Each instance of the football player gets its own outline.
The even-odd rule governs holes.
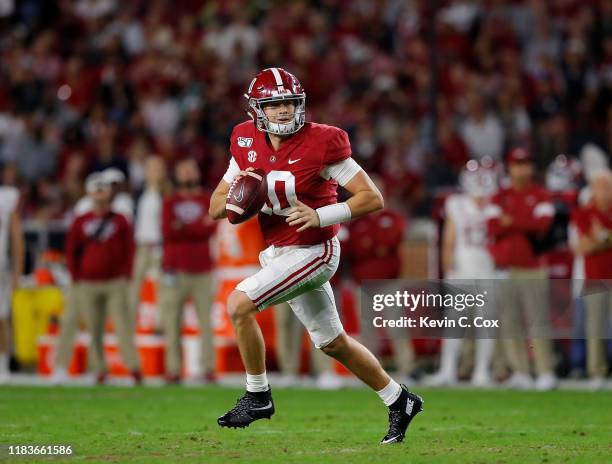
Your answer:
[[[448,196],[445,205],[445,219],[442,243],[442,262],[445,278],[465,280],[480,279],[495,279],[495,267],[487,247],[487,218],[485,210],[490,198],[497,191],[497,174],[488,160],[484,158],[482,164],[475,160],[470,160],[460,174],[459,183],[462,192]],[[442,340],[440,367],[439,371],[430,377],[425,379],[425,383],[432,386],[455,385],[458,381],[458,371],[459,357],[462,339],[450,338]],[[494,340],[487,338],[479,338],[476,342],[475,366],[471,380],[473,385],[479,387],[490,386],[492,382],[489,368],[494,348]],[[483,337],[487,334],[477,334]]]
[[[374,356],[362,345],[345,333],[337,312],[329,280],[337,269],[340,257],[339,241],[336,237],[340,223],[382,209],[384,199],[369,177],[351,157],[351,149],[347,134],[339,128],[305,121],[305,92],[295,76],[281,68],[269,68],[260,72],[250,83],[247,94],[249,120],[236,126],[232,132],[230,150],[232,156],[226,173],[213,193],[210,209],[211,216],[216,219],[226,218],[226,197],[234,180],[251,169],[260,168],[267,172],[268,200],[259,213],[259,223],[268,248],[260,254],[261,270],[241,282],[229,296],[227,307],[234,326],[242,359],[246,369],[246,392],[232,409],[218,419],[218,425],[225,427],[245,427],[255,420],[272,417],[274,406],[266,374],[264,341],[255,317],[258,311],[282,302],[288,303],[307,330],[315,346],[340,362],[376,392],[389,409],[389,429],[380,444],[396,443],[403,441],[409,423],[422,408],[423,400],[389,377]],[[346,202],[336,203],[338,183],[352,195]]]
[[[25,253],[25,245],[19,217],[17,209],[19,200],[19,192],[16,188],[7,186],[0,186],[0,385],[9,379],[9,313],[12,292],[18,285],[19,279],[23,272]]]

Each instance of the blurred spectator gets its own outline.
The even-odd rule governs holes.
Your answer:
[[[585,288],[587,351],[587,370],[592,382],[591,386],[595,389],[602,388],[605,384],[605,378],[608,372],[608,367],[606,351],[604,347],[604,341],[608,336],[606,320],[612,313],[612,296],[608,287],[605,283],[598,282],[599,279],[612,279],[612,173],[608,170],[602,170],[593,176],[591,182],[592,202],[576,211],[574,219],[578,233],[579,238],[576,250],[584,255],[585,277],[586,277]]]
[[[162,249],[162,235],[161,226],[162,204],[163,197],[168,188],[166,180],[166,170],[162,158],[155,156],[147,158],[145,169],[145,186],[137,202],[135,226],[136,253],[132,283],[131,306],[135,321],[140,300],[140,291],[147,272],[152,271],[158,274],[161,267]]]
[[[181,367],[181,334],[183,307],[189,297],[193,298],[200,325],[200,336],[202,380],[208,382],[214,381],[215,359],[212,341],[211,314],[213,291],[212,261],[208,243],[215,230],[215,224],[208,214],[210,195],[201,188],[201,175],[197,164],[194,160],[186,159],[178,163],[175,169],[176,191],[164,199],[162,210],[162,229],[163,253],[160,303],[166,340],[166,378],[169,383],[180,383]]]
[[[486,209],[497,190],[497,173],[492,169],[474,160],[470,160],[460,174],[461,193],[453,194],[446,199],[442,243],[442,266],[445,279],[449,279],[452,286],[454,278],[460,281],[478,279],[492,280],[495,276],[495,265],[487,247],[487,220]],[[461,352],[462,338],[443,338],[442,343],[440,365],[439,370],[430,377],[425,379],[426,384],[434,386],[457,385],[459,377],[459,359]],[[494,347],[494,340],[487,331],[476,331],[477,336],[474,369],[471,379],[472,384],[477,387],[486,387],[492,385],[492,378],[490,370]],[[492,317],[495,313],[495,304],[491,297],[487,303],[486,314]]]
[[[538,257],[537,240],[548,231],[554,215],[554,208],[548,192],[533,182],[534,168],[532,157],[525,149],[517,148],[509,153],[507,162],[511,185],[500,190],[493,198],[487,210],[490,251],[500,278],[499,284],[498,307],[501,331],[509,363],[513,373],[507,384],[515,388],[530,388],[532,383],[525,339],[521,338],[523,332],[523,314],[527,316],[529,333],[534,349],[536,370],[538,375],[535,387],[541,391],[555,388],[556,382],[553,366],[548,297],[549,286],[547,272]]]
[[[97,383],[104,383],[107,376],[103,340],[105,331],[107,311],[111,315],[118,338],[122,359],[137,383],[141,382],[141,375],[138,355],[135,348],[133,326],[130,320],[130,310],[127,295],[127,279],[131,276],[134,248],[132,228],[124,216],[111,211],[111,188],[101,174],[95,174],[87,181],[87,193],[93,197],[93,209],[77,217],[72,224],[68,234],[66,246],[66,259],[72,278],[72,282],[78,285],[76,306],[85,310],[91,338],[89,353],[92,371],[96,374]]]
[[[114,212],[121,215],[130,222],[133,220],[134,210],[133,200],[131,195],[121,191],[121,186],[125,181],[125,177],[122,171],[115,168],[108,168],[100,173],[100,181],[105,183],[109,187],[111,194],[111,207]],[[79,216],[91,211],[94,207],[94,197],[91,195],[86,195],[77,202],[74,208],[74,215]]]
[[[508,148],[518,145],[532,147],[537,169],[542,170],[560,153],[575,157],[585,144],[595,143],[610,151],[612,126],[599,115],[610,114],[610,71],[612,41],[607,23],[611,9],[608,2],[584,2],[568,8],[534,0],[519,2],[482,2],[459,0],[440,2],[437,13],[429,2],[280,2],[272,8],[258,2],[138,2],[121,5],[115,0],[82,0],[71,2],[32,2],[18,7],[2,30],[12,43],[0,56],[0,163],[16,165],[20,190],[33,192],[42,177],[49,185],[44,189],[63,199],[57,212],[38,212],[35,204],[23,211],[40,219],[60,216],[71,208],[75,195],[76,176],[62,183],[70,152],[81,152],[86,162],[81,176],[113,166],[125,172],[132,193],[143,187],[143,156],[155,149],[171,169],[179,158],[194,157],[203,169],[205,186],[214,187],[226,160],[220,156],[232,126],[242,118],[241,96],[255,70],[279,64],[301,75],[309,94],[309,117],[340,126],[350,133],[357,159],[367,168],[387,176],[386,165],[404,165],[402,171],[389,177],[400,183],[409,176],[416,187],[388,186],[406,198],[404,212],[414,215],[429,214],[426,200],[438,187],[452,185],[467,156],[499,158]],[[433,101],[445,101],[437,123],[434,117]],[[430,43],[435,45],[437,71],[434,62]]]
[[[24,268],[25,246],[24,239],[21,228],[21,222],[18,211],[19,199],[19,192],[13,187],[5,186],[0,183],[0,384],[6,383],[10,374],[9,367],[10,351],[9,336],[10,332],[9,327],[12,291],[19,287]]]
[[[488,156],[496,160],[500,160],[502,155],[504,145],[504,133],[499,118],[493,113],[488,111],[483,96],[474,91],[468,97],[468,107],[466,116],[462,124],[461,133],[463,139],[469,151],[471,158],[478,159]]]

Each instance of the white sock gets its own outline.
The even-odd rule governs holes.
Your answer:
[[[247,373],[246,378],[246,390],[249,392],[263,392],[268,390],[269,386],[266,373],[265,370],[263,374],[253,375]]]
[[[401,387],[398,383],[391,379],[389,383],[382,389],[376,392],[379,396],[386,406],[389,406],[395,402],[399,397],[402,391]]]
[[[461,347],[462,339],[444,339],[442,344],[440,366],[440,372],[452,378],[457,378],[457,365]]]
[[[9,357],[7,353],[2,352],[1,354],[0,352],[0,374],[3,373],[8,373],[9,371]]]
[[[487,375],[489,372],[489,366],[490,366],[494,350],[495,340],[491,339],[477,339],[476,342],[476,347],[475,364],[474,373],[481,375]]]

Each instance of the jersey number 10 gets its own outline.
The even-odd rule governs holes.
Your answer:
[[[268,198],[261,211],[262,212],[269,215],[274,214],[282,216],[288,216],[289,209],[297,206],[297,199],[295,183],[295,177],[290,171],[270,171],[267,176],[268,194]]]

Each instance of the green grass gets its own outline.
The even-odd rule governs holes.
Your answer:
[[[160,462],[227,463],[424,463],[612,463],[612,393],[556,391],[548,393],[499,391],[445,390],[414,389],[425,397],[425,411],[412,423],[406,443],[381,448],[377,443],[386,430],[386,409],[374,394],[364,389],[325,392],[309,390],[274,390],[277,411],[273,419],[256,422],[244,430],[219,429],[215,418],[232,405],[241,391],[221,388],[122,388],[0,387],[0,444],[72,444],[76,454],[62,462],[156,463]],[[10,458],[11,462],[57,462],[53,459]],[[9,461],[5,450],[0,460]]]

